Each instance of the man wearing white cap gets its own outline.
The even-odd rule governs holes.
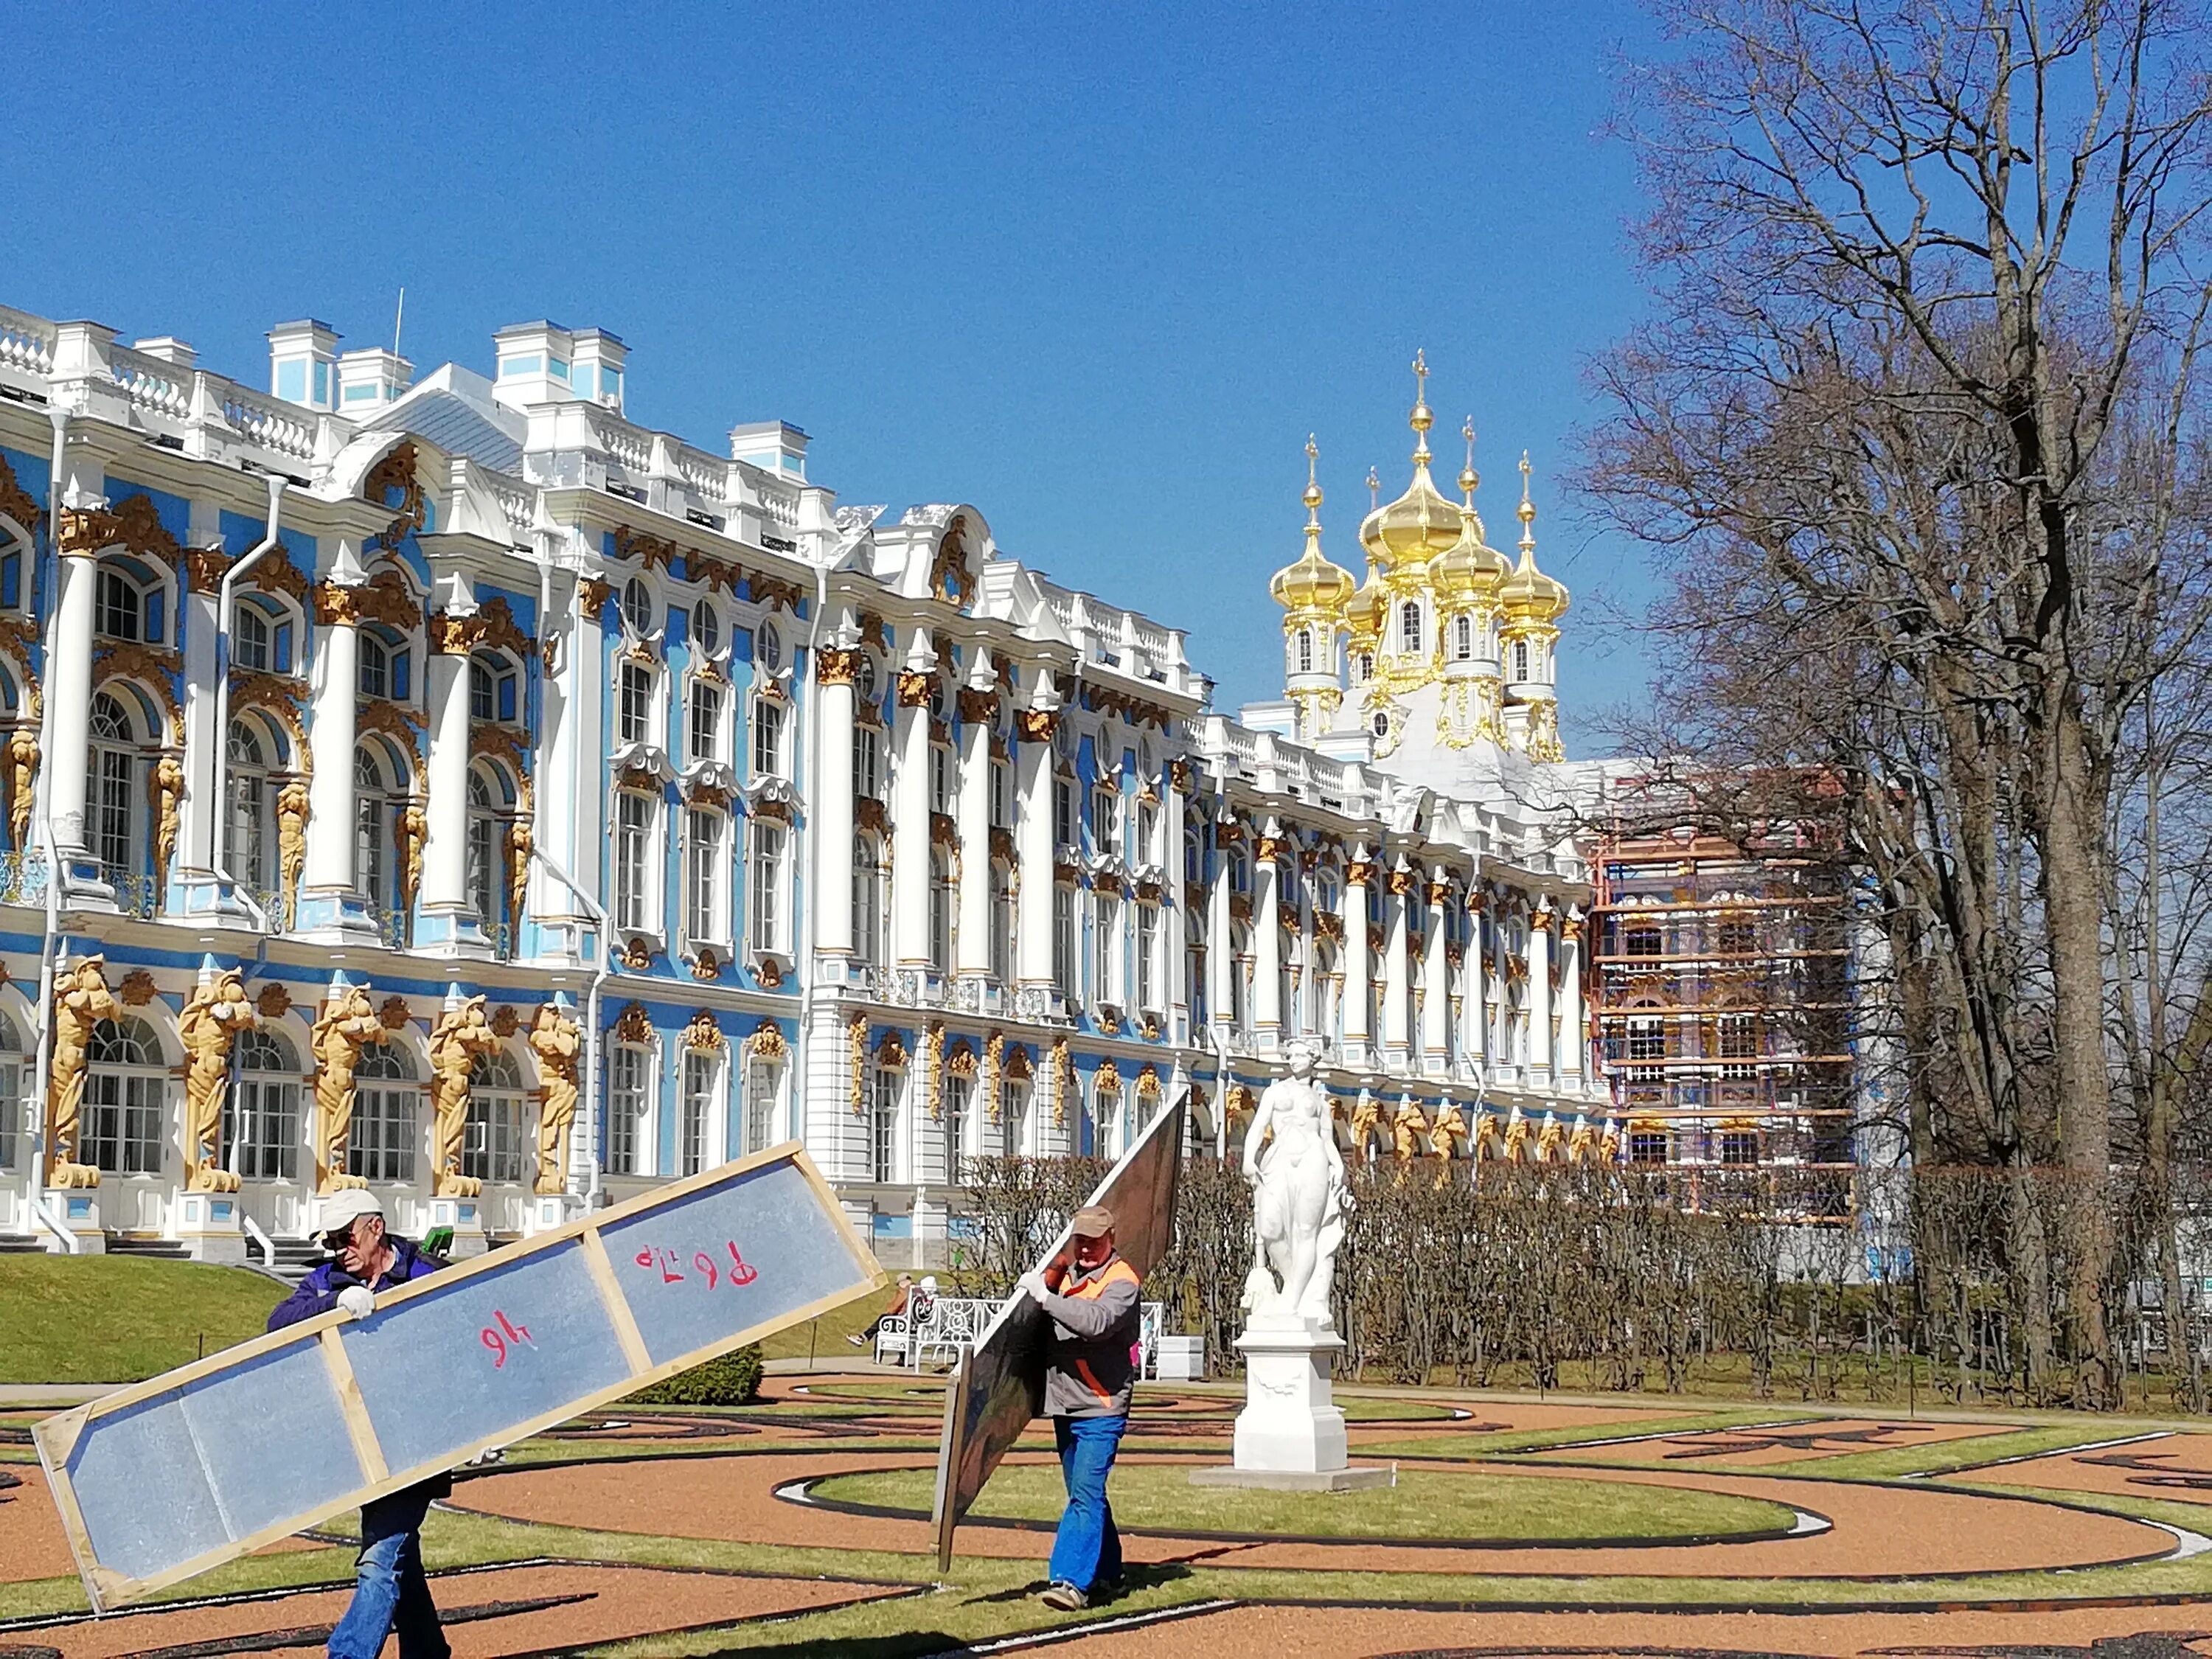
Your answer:
[[[387,1635],[397,1629],[400,1659],[450,1659],[422,1565],[420,1528],[430,1502],[451,1493],[451,1476],[441,1475],[363,1505],[355,1596],[327,1644],[331,1659],[377,1659]],[[380,1201],[365,1189],[349,1188],[331,1195],[324,1207],[325,1243],[333,1259],[313,1268],[270,1317],[267,1328],[274,1330],[336,1309],[357,1320],[374,1313],[378,1293],[447,1266],[444,1261],[388,1232]]]

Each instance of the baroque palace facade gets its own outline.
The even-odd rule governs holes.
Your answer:
[[[1562,762],[1553,688],[1565,589],[1537,569],[1524,461],[1518,559],[1489,548],[1468,467],[1456,502],[1431,482],[1426,400],[1417,398],[1413,483],[1361,525],[1364,582],[1328,561],[1310,483],[1305,550],[1274,579],[1285,616],[1285,699],[1224,717],[1174,629],[1054,583],[1000,550],[976,507],[850,507],[805,478],[806,434],[778,421],[738,427],[720,456],[625,419],[626,348],[612,335],[534,322],[499,331],[491,376],[450,363],[428,375],[309,320],[272,330],[267,392],[198,368],[189,346],[0,309],[0,1235],[82,1251],[159,1239],[232,1261],[312,1236],[328,1194],[366,1182],[407,1231],[450,1225],[467,1251],[765,1145],[803,1139],[860,1226],[894,1260],[934,1260],[959,1230],[959,1161],[995,1152],[1116,1152],[1164,1103],[1188,1097],[1200,1149],[1218,1152],[1294,1041],[1317,1041],[1347,1145],[1378,1157],[1621,1157],[1583,997],[1591,872],[1561,826],[1584,772]]]

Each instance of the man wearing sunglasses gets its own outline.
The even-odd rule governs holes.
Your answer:
[[[363,1505],[356,1586],[352,1602],[328,1640],[330,1659],[377,1659],[388,1633],[397,1629],[400,1659],[450,1659],[422,1565],[420,1530],[430,1503],[452,1492],[451,1477],[443,1474]],[[448,1264],[388,1231],[380,1201],[363,1188],[341,1190],[325,1204],[325,1242],[332,1259],[314,1267],[268,1320],[272,1331],[337,1309],[356,1320],[373,1315],[378,1295]]]

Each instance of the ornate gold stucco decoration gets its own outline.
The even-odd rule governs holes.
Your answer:
[[[374,1010],[367,985],[339,988],[325,1001],[312,1028],[310,1047],[318,1066],[313,1081],[317,1115],[315,1131],[317,1193],[325,1194],[343,1188],[366,1186],[366,1181],[344,1170],[356,1095],[355,1071],[365,1046],[386,1042],[390,1034]]]
[[[239,973],[224,969],[196,988],[179,1016],[179,1036],[186,1052],[184,1145],[187,1191],[233,1193],[240,1188],[240,1176],[222,1168],[222,1121],[232,1052],[237,1033],[254,1026],[255,1016]]]
[[[566,1142],[579,1097],[580,1055],[582,1041],[581,1027],[553,1003],[540,1005],[526,1041],[537,1060],[543,1086],[537,1142],[538,1161],[532,1190],[542,1195],[557,1195],[565,1189]]]
[[[118,1017],[121,1006],[106,984],[102,956],[82,958],[58,976],[54,988],[53,1022],[46,1109],[47,1186],[63,1188],[95,1188],[100,1182],[98,1169],[77,1161],[82,1130],[82,1105],[86,1085],[89,1038],[100,1021]]]
[[[498,1052],[502,1044],[484,1015],[486,998],[479,994],[443,1011],[430,1034],[428,1042],[434,1114],[434,1194],[441,1197],[466,1198],[480,1195],[481,1180],[461,1174],[472,1067],[479,1058]]]

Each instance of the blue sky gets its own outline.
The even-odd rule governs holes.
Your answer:
[[[1457,473],[1461,419],[1473,414],[1491,540],[1510,543],[1522,449],[1537,469],[1540,561],[1576,592],[1560,657],[1568,740],[1589,753],[1593,708],[1642,696],[1647,673],[1636,637],[1598,617],[1601,594],[1632,612],[1648,591],[1645,551],[1582,521],[1559,482],[1577,425],[1592,418],[1581,364],[1635,319],[1644,288],[1623,235],[1638,205],[1629,155],[1603,133],[1615,62],[1650,40],[1632,5],[1563,3],[1540,8],[1054,7],[913,9],[501,6],[20,8],[10,20],[16,62],[106,64],[106,74],[18,77],[9,135],[20,204],[0,299],[37,312],[187,338],[215,370],[261,380],[270,324],[313,313],[359,344],[388,343],[397,289],[408,289],[404,350],[423,370],[450,358],[489,371],[495,327],[540,315],[617,331],[631,345],[629,413],[715,450],[732,422],[782,416],[814,434],[810,474],[850,501],[971,501],[1006,550],[1064,580],[1184,627],[1224,707],[1279,690],[1279,618],[1265,584],[1298,549],[1306,434],[1320,441],[1328,550],[1354,572],[1370,465],[1394,495],[1407,478],[1411,356],[1426,349],[1442,474]]]

